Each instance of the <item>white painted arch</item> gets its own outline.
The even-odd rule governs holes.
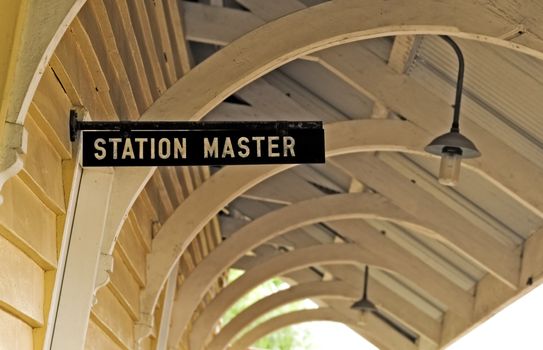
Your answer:
[[[418,7],[405,7],[401,0],[385,1],[345,1],[328,2],[286,16],[260,27],[232,43],[208,59],[171,87],[144,115],[144,119],[166,120],[171,119],[198,120],[230,94],[269,71],[289,61],[318,50],[348,42],[383,36],[402,34],[446,34],[501,45],[539,58],[543,57],[543,42],[527,28],[521,45],[502,39],[520,28],[514,18],[522,19],[522,14],[515,13],[505,16],[488,3],[423,0]],[[194,201],[189,205],[205,212],[204,217],[193,218],[194,229],[187,229],[174,244],[164,235],[159,235],[153,244],[154,250],[148,262],[150,280],[142,298],[142,312],[149,314],[153,311],[159,291],[163,286],[171,268],[199,230],[219,209],[215,203],[205,206]],[[518,186],[494,165],[478,161],[481,170],[514,191]],[[283,169],[269,167],[268,175],[262,175],[265,170],[243,169],[253,184]],[[228,183],[233,194],[228,198],[221,197],[219,204],[225,204],[248,188],[246,181]],[[522,11],[530,12],[530,5],[527,1]],[[179,208],[188,209],[190,198]],[[213,178],[210,182],[218,181],[225,173]]]
[[[311,199],[287,206],[267,214],[246,225],[228,238],[199,263],[178,289],[176,295],[170,334],[181,336],[183,331],[190,321],[193,313],[212,284],[227,268],[235,263],[243,254],[268,240],[295,229],[320,222],[326,222],[349,219],[376,219],[389,220],[398,223],[417,226],[420,231],[434,238],[447,231],[447,227],[437,227],[428,223],[422,218],[416,218],[406,213],[387,199],[378,194],[359,193],[332,195]],[[423,261],[407,252],[397,245],[379,234],[360,232],[360,236],[366,248],[370,248],[384,257],[395,256],[394,264],[399,264],[397,271],[404,267],[415,269],[410,278],[418,285],[446,305],[452,310],[466,319],[470,317],[474,298],[430,267]],[[433,212],[429,212],[425,215],[431,216]],[[173,338],[174,344],[179,339]]]
[[[148,259],[148,282],[142,298],[142,310],[150,314],[154,308],[161,288],[164,282],[163,274],[168,272],[197,234],[211,218],[230,202],[250,188],[270,177],[293,166],[294,165],[262,165],[258,166],[249,166],[227,167],[215,174],[198,188],[181,204],[164,224],[153,241],[152,251]],[[388,120],[366,120],[330,124],[326,126],[326,144],[328,157],[336,155],[355,152],[383,150],[424,154],[422,150],[426,142],[430,137],[421,129],[409,122]]]
[[[365,335],[377,334],[383,334],[382,339],[379,339],[376,344],[379,348],[391,350],[391,349],[414,350],[418,348],[417,346],[398,333],[389,328],[384,335],[382,322],[375,316],[371,314],[367,314],[363,316],[363,325],[353,325],[353,320],[345,316],[341,315],[333,309],[324,307],[316,309],[290,312],[271,319],[261,324],[250,331],[243,336],[232,345],[231,350],[243,350],[247,349],[255,342],[264,336],[284,327],[299,323],[311,321],[333,321],[354,326]],[[370,341],[375,342],[370,336],[366,336]]]
[[[360,296],[360,289],[356,288],[352,285],[342,281],[333,281],[327,282],[319,281],[300,284],[275,293],[258,301],[247,308],[223,327],[219,333],[215,336],[207,347],[207,350],[224,350],[240,332],[252,322],[272,310],[292,302],[309,298],[338,298],[352,300],[357,300]],[[414,329],[430,339],[436,344],[439,344],[440,328],[440,324],[434,320],[430,321],[427,320],[424,328]],[[371,299],[381,308],[387,309],[378,286],[376,289],[376,281],[371,280]],[[412,313],[406,321],[409,321],[420,316]]]
[[[392,258],[381,254],[372,247],[365,247],[354,244],[325,244],[299,249],[271,257],[256,267],[246,271],[244,274],[220,291],[216,296],[206,307],[194,322],[190,334],[190,349],[197,350],[203,348],[206,339],[212,332],[213,327],[223,314],[240,298],[248,292],[270,278],[290,272],[315,265],[340,264],[350,264],[354,263],[371,265],[403,276],[414,282],[426,278],[409,265],[409,261],[397,262]],[[171,345],[177,344],[182,335],[171,329],[170,333],[173,337]]]
[[[148,267],[148,283],[142,299],[142,308],[148,314],[152,313],[160,290],[170,270],[192,240],[208,221],[226,205],[248,189],[282,171],[288,169],[291,165],[274,165],[270,166],[251,166],[227,167],[215,174],[184,201],[164,224],[154,240]],[[423,129],[407,121],[393,120],[357,120],[326,125],[326,137],[327,157],[350,153],[382,150],[414,153],[425,156],[430,156],[423,152],[423,148],[431,138]],[[495,181],[488,172],[494,175],[493,171],[487,169],[486,162],[478,160],[463,163],[486,178]],[[494,174],[505,181],[506,174]]]

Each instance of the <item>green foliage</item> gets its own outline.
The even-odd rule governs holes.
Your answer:
[[[261,339],[253,345],[255,348],[266,350],[279,350],[308,349],[307,345],[309,342],[309,333],[306,331],[300,331],[293,327],[285,327]],[[288,287],[288,285],[283,282],[278,278],[272,278],[259,286],[248,293],[229,309],[222,320],[224,325],[227,323],[248,307],[257,301],[265,297]],[[299,301],[285,305],[270,312],[257,319],[242,332],[240,336],[257,325],[281,314],[307,308],[307,303],[303,301]],[[229,284],[244,273],[243,271],[231,269],[230,268],[228,278]]]

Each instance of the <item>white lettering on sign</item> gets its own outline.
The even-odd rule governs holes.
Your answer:
[[[138,152],[139,159],[143,159],[144,157],[144,144],[148,142],[148,138],[135,138],[135,140],[138,144],[139,150],[139,154]]]
[[[101,138],[97,138],[94,142],[94,157],[98,160],[104,160],[108,154],[108,148],[104,147],[109,143],[111,146],[111,155],[112,159],[145,159],[146,154],[149,154],[150,159],[155,159],[157,155],[161,159],[167,159],[173,156],[174,159],[186,159],[187,155],[187,144],[185,138],[175,138],[171,140],[167,138],[162,138],[158,139],[152,138],[128,138],[124,139],[120,138],[111,138],[107,139]]]
[[[118,144],[123,140],[120,138],[109,138],[109,142],[113,144],[113,159],[118,159]]]
[[[182,159],[186,159],[186,140],[187,139],[183,138],[181,143],[178,138],[175,138],[174,141],[174,158],[177,159],[178,159],[180,155]]]
[[[218,138],[220,137],[213,137],[211,141],[208,137],[203,139],[204,148],[203,153],[204,158],[224,159],[228,158],[232,159],[237,157],[246,158],[252,155],[257,158],[268,157],[281,157],[281,153],[285,157],[295,157],[295,139],[290,136],[270,136],[266,137],[262,136],[253,136],[250,138],[242,136],[233,141],[231,137]]]
[[[160,139],[158,145],[159,143],[159,157],[162,159],[168,159],[170,156],[170,150],[171,144],[169,139]]]
[[[295,157],[295,153],[294,148],[295,144],[295,140],[293,137],[289,136],[285,136],[283,139],[283,156],[285,157],[289,156],[287,154],[288,151],[290,151],[290,155],[291,157]]]
[[[106,141],[102,138],[97,138],[94,143],[94,146],[96,150],[100,152],[101,153],[95,152],[94,154],[96,159],[101,160],[105,158],[106,156],[106,149],[101,145],[105,145],[106,143]]]
[[[132,145],[132,143],[130,139],[126,139],[123,149],[123,152],[121,158],[123,159],[127,159],[129,156],[130,158],[131,159],[135,159],[134,151]]]
[[[208,138],[204,138],[204,158],[218,158],[218,138],[214,136],[212,144],[210,144]]]
[[[250,153],[250,149],[248,145],[247,144],[249,141],[250,140],[246,137],[240,137],[238,140],[238,148],[240,148],[240,151],[238,151],[238,155],[243,158],[244,158],[248,157]]]
[[[279,157],[280,155],[280,153],[273,151],[279,147],[277,143],[273,142],[279,140],[279,136],[270,136],[268,139],[268,155],[271,157]]]
[[[126,160],[163,159],[186,159],[189,146],[186,138],[171,138],[138,137],[134,138],[97,138],[94,142],[94,151],[93,155],[96,160],[102,160],[108,158]],[[288,136],[240,136],[236,137],[203,137],[203,158],[208,159],[229,159],[254,157],[259,158],[267,157],[272,158],[296,156],[295,148],[296,144],[294,137]]]
[[[255,141],[256,141],[256,155],[257,157],[261,157],[261,141],[265,140],[265,137],[252,137],[252,140]]]
[[[224,144],[222,155],[222,158],[226,158],[227,154],[230,158],[234,158],[235,156],[231,140],[230,141],[230,137],[226,137]]]

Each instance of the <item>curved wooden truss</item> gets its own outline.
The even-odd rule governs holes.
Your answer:
[[[205,62],[176,84],[146,112],[144,117],[150,119],[167,118],[168,111],[173,110],[185,119],[199,119],[225,97],[280,64],[330,45],[365,38],[379,36],[378,31],[364,32],[361,26],[372,25],[360,20],[363,12],[368,14],[369,8],[357,3],[334,2],[307,9],[272,22],[239,39]],[[163,284],[170,268],[183,251],[167,253],[165,259],[163,249],[182,248],[182,244],[175,244],[171,241],[167,241],[166,235],[158,234],[156,242],[156,252],[160,252],[160,257],[151,257],[149,267],[154,280],[146,291],[143,309],[152,310],[156,300],[157,292]],[[320,15],[329,19],[330,11],[338,11],[337,15],[343,15],[342,6],[348,9],[349,13],[357,13],[358,18],[352,17],[352,21],[345,24],[343,41],[338,41],[333,29],[323,27],[323,32],[311,33],[301,33],[297,42],[283,27],[298,27],[301,21],[320,21]],[[480,160],[476,164],[485,169],[486,173],[510,193],[515,193],[515,197],[527,202],[525,198],[531,198],[529,205],[534,208],[543,208],[539,198],[534,198],[533,191],[521,188],[519,183],[512,183],[510,178],[500,174],[505,167],[492,162],[487,163]],[[484,37],[467,34],[477,24],[469,22],[458,24],[460,32],[444,26],[434,27],[427,25],[419,27],[401,27],[396,30],[407,30],[411,33],[423,33],[430,28],[440,33],[445,33],[480,40]],[[251,48],[256,39],[266,38],[274,30],[278,31],[276,37],[281,38],[283,44],[269,46],[269,50],[277,50],[274,54],[260,52],[252,55]],[[251,183],[240,177],[240,181],[232,186],[237,188],[237,192],[227,200],[223,201],[208,213],[216,213],[219,209],[246,189],[237,186]],[[498,149],[507,151],[508,147],[499,148],[496,144],[497,140],[487,136],[480,141],[489,142],[488,146],[481,145],[481,149],[490,151]],[[237,65],[230,74],[223,74],[222,66],[228,62],[250,62],[250,64]],[[495,32],[484,39],[497,44],[508,46],[517,46],[497,38],[501,36]],[[507,160],[517,162],[523,162],[525,167],[537,173],[542,172],[513,153]],[[484,8],[454,9],[458,11],[478,11],[486,15],[492,16],[491,12]],[[205,87],[209,80],[213,80],[215,88],[212,96],[204,97],[209,93]],[[486,28],[490,32],[503,30],[502,34],[511,31],[503,22],[502,27]],[[188,199],[180,208],[185,214],[190,207],[197,208]],[[198,92],[194,99],[181,103],[177,96],[191,96]],[[189,234],[179,241],[190,242],[191,234],[198,230],[186,230]],[[443,8],[434,8],[433,11],[441,11],[446,17],[449,11]],[[414,15],[417,21],[423,21],[425,13]],[[435,109],[439,103],[433,97],[431,106]],[[440,5],[429,1],[428,9]],[[255,172],[248,176],[251,181],[257,177]],[[394,16],[403,17],[404,13],[394,13]],[[162,266],[160,260],[164,261],[167,259],[171,260]],[[505,278],[514,285],[513,279]],[[436,18],[432,18],[426,23],[431,23]],[[248,48],[240,51],[237,47]],[[402,23],[409,23],[411,18]],[[504,159],[503,152],[499,159]],[[216,95],[215,91],[223,91]],[[168,223],[163,227],[167,230]],[[220,76],[220,81],[214,78]],[[531,51],[535,56],[540,55]],[[327,35],[327,38],[318,36]],[[197,207],[199,212],[202,207]],[[478,32],[484,29],[479,28]]]
[[[232,345],[231,349],[241,350],[246,349],[252,344],[262,337],[279,329],[293,324],[311,321],[334,321],[343,323],[348,325],[353,323],[347,318],[339,315],[329,308],[318,308],[320,309],[298,311],[287,313],[269,320],[256,327],[243,336]],[[383,338],[387,340],[377,340],[378,345],[380,342],[380,348],[387,349],[417,349],[416,345],[389,329],[387,333]],[[371,333],[381,333],[384,328],[381,320],[370,314],[364,316],[363,325],[359,326],[362,333],[366,333],[371,340]]]
[[[191,316],[203,296],[215,279],[245,253],[270,239],[300,227],[321,222],[350,219],[378,219],[394,221],[401,224],[416,227],[418,231],[429,235],[434,238],[439,237],[448,228],[427,226],[422,217],[432,216],[432,212],[420,213],[420,217],[414,217],[404,212],[387,199],[377,194],[362,193],[325,196],[291,205],[270,213],[250,223],[226,240],[201,262],[177,291],[171,334],[181,335]],[[473,297],[430,268],[421,260],[407,252],[378,233],[378,232],[359,232],[360,245],[376,252],[384,258],[394,257],[394,271],[401,271],[413,281],[464,318],[469,318],[472,309]],[[404,269],[407,265],[414,270],[409,274]]]
[[[311,282],[293,286],[288,289],[280,291],[260,300],[243,311],[223,327],[219,333],[215,336],[207,347],[208,350],[222,350],[226,348],[239,333],[253,321],[276,308],[297,301],[309,298],[334,298],[347,299],[352,302],[360,297],[360,289],[352,285],[342,281],[320,282]],[[435,344],[439,343],[439,331],[438,322],[431,320],[427,320],[427,323],[423,325],[424,329],[419,328],[414,330],[421,331],[422,335],[433,341]],[[386,305],[385,299],[381,293],[382,287],[377,281],[371,280],[372,298],[380,307],[394,314]],[[413,314],[404,321],[409,322],[409,318],[416,318],[422,315],[418,314]]]
[[[432,273],[433,277],[427,279],[428,268],[422,268],[425,272],[421,273],[418,267],[409,259],[399,262],[401,257],[381,255],[374,246],[367,245],[363,246],[351,244],[326,244],[295,250],[287,253],[272,257],[250,270],[222,290],[209,304],[203,311],[194,323],[191,332],[190,339],[191,349],[202,349],[206,338],[211,332],[215,324],[233,303],[249,291],[268,279],[295,270],[315,265],[340,264],[355,262],[362,264],[369,264],[401,275],[418,284],[428,286],[432,284],[433,278],[438,278],[436,273]],[[170,334],[180,334],[173,324]],[[443,288],[441,295],[445,294],[447,288]],[[471,299],[465,293],[463,299]],[[449,295],[450,300],[456,299]],[[452,286],[448,282],[449,289]]]
[[[279,166],[268,166],[225,168],[213,176],[210,180],[199,188],[179,206],[164,225],[153,242],[153,249],[149,260],[150,280],[145,292],[142,306],[144,310],[152,310],[161,287],[170,269],[197,233],[215,214],[227,204],[241,194],[258,183],[290,167],[279,164]],[[426,155],[420,151],[426,143],[425,132],[408,122],[389,120],[361,120],[355,121],[334,123],[326,126],[327,143],[327,157],[356,152],[383,150],[406,151]],[[501,256],[510,256],[512,264],[504,263],[504,267],[513,272],[518,264],[514,262],[516,253],[511,252]],[[503,279],[512,285],[516,285],[518,277],[511,276]],[[481,169],[474,167],[480,173],[484,174],[485,178],[491,177]],[[476,162],[466,162],[466,166],[482,165]]]

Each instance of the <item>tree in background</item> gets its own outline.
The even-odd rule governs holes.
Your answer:
[[[295,350],[309,349],[309,332],[306,330],[299,330],[294,327],[290,326],[281,329],[257,341],[253,346],[258,349],[269,350]],[[272,278],[251,291],[239,300],[229,309],[222,319],[222,325],[227,323],[245,309],[260,299],[284,289],[288,288],[288,285],[279,278]],[[263,322],[281,314],[312,307],[311,303],[304,301],[300,301],[285,305],[270,312],[264,315],[249,325],[239,336]],[[228,275],[228,281],[231,282],[243,274],[241,270],[230,269]]]

